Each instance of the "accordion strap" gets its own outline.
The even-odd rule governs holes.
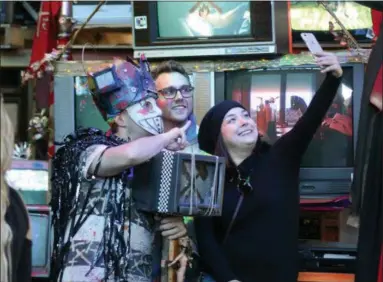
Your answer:
[[[192,148],[191,161],[191,181],[190,186],[191,184],[190,191],[190,199],[189,214],[192,214],[193,212],[193,202],[195,194],[194,190],[195,182],[195,166],[196,164],[195,159],[195,155]]]
[[[236,208],[233,214],[231,221],[227,230],[225,234],[225,236],[223,242],[224,243],[226,242],[232,228],[234,224],[236,218],[238,214],[240,208],[242,204],[244,198],[244,194],[242,192],[240,196],[240,197],[237,203]]]

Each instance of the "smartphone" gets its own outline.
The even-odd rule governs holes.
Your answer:
[[[301,37],[305,43],[310,52],[314,54],[315,53],[323,52],[323,50],[313,33],[301,33]]]

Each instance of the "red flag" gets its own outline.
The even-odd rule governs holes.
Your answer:
[[[38,23],[36,31],[33,42],[31,58],[30,59],[30,65],[37,61],[39,61],[43,59],[46,53],[50,53],[57,46],[58,22],[58,17],[60,12],[61,6],[61,1],[41,1],[41,5],[39,15]]]
[[[370,102],[380,110],[382,111],[383,109],[383,64],[380,68],[378,73],[373,87],[372,92],[370,96]]]
[[[381,66],[379,71],[375,82],[373,88],[370,98],[370,102],[374,105],[380,110],[383,110],[383,66]],[[374,32],[376,37],[381,36],[383,36],[383,31],[380,30],[382,24],[383,18],[383,12],[376,10],[372,9],[371,12],[373,24],[373,30]]]
[[[44,58],[46,54],[50,53],[57,48],[57,36],[59,29],[59,25],[58,21],[60,14],[62,2],[60,1],[41,1],[41,4],[36,32],[34,37],[30,62],[30,66],[35,63],[39,63]],[[38,108],[44,108],[48,107],[52,108],[53,105],[52,76],[45,74],[46,79],[38,79],[36,82],[36,88],[40,90],[37,91],[36,100]],[[50,137],[48,152],[49,157],[54,154],[54,148],[51,135]],[[50,108],[50,116],[52,119],[52,112]],[[44,66],[42,70],[44,72]]]
[[[377,10],[371,9],[371,13],[373,25],[373,30],[376,37],[379,35],[380,31],[381,21],[382,23],[383,17],[383,12]]]

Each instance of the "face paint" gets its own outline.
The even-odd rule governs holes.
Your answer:
[[[158,107],[162,110],[167,107],[168,102],[166,98],[165,98],[161,95],[160,94],[157,100],[157,103]]]
[[[153,98],[148,98],[137,103],[127,108],[127,111],[132,120],[139,126],[151,134],[155,135],[163,133],[162,113],[156,104],[156,100]]]

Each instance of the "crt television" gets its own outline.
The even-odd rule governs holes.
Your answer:
[[[25,204],[30,205],[47,205],[49,196],[48,194],[49,188],[49,175],[48,162],[44,161],[40,161],[19,159],[14,159],[11,165],[11,169],[7,171],[6,176],[6,180],[9,186],[10,186],[19,192]]]
[[[302,197],[321,196],[321,195],[338,196],[348,194],[352,179],[356,142],[356,134],[358,126],[364,71],[364,65],[357,63],[343,65],[344,73],[342,83],[334,100],[322,124],[316,133],[302,160],[300,174],[300,191]],[[268,142],[273,143],[280,137],[290,130],[305,111],[316,91],[325,77],[315,65],[302,65],[304,66],[290,67],[270,68],[259,70],[227,72],[222,74],[225,78],[225,91],[227,99],[233,99],[242,103],[250,110],[252,118],[256,121],[260,133]]]
[[[323,47],[338,47],[344,44],[341,28],[327,10],[321,5],[314,1],[291,1],[290,12],[290,24],[292,32],[292,37],[294,46],[305,46],[301,38],[300,33],[305,32],[310,32],[314,34]],[[373,26],[371,14],[371,9],[353,1],[324,1],[338,18],[345,27],[360,44],[371,44],[374,37],[372,26]]]
[[[132,1],[133,19],[134,56],[138,57],[143,53],[150,58],[177,57],[224,56],[232,56],[250,54],[283,54],[289,52],[288,2],[284,1]]]
[[[44,161],[39,161],[18,159],[14,159],[11,165],[11,169],[7,171],[6,178],[7,184],[14,189],[17,190],[27,207],[31,226],[32,236],[32,277],[41,278],[48,278],[50,273],[51,253],[51,212],[48,203],[49,197],[48,193],[49,189],[49,176],[48,163]]]
[[[53,234],[51,230],[51,223],[52,217],[50,207],[46,206],[27,206],[28,211],[31,225],[32,235],[32,277],[39,278],[45,278],[49,277],[50,273],[51,258],[52,242],[52,238]]]

